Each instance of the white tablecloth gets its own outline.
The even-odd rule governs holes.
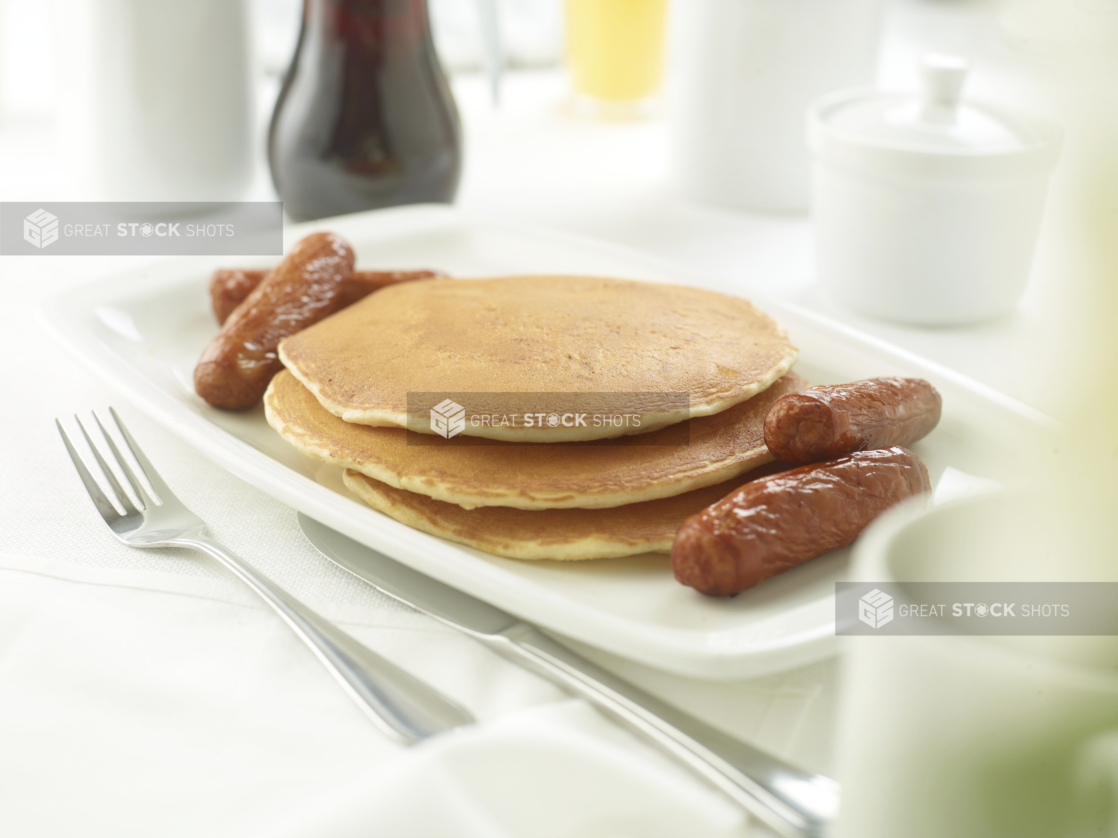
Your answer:
[[[461,636],[388,600],[323,559],[301,538],[293,512],[261,491],[230,476],[136,413],[49,343],[33,316],[43,296],[144,261],[141,257],[0,257],[0,351],[4,360],[0,552],[0,835],[470,835],[742,835],[749,828],[741,812],[587,707]],[[1037,273],[1018,314],[969,329],[921,330],[868,321],[821,296],[813,284],[810,227],[804,216],[765,217],[680,200],[667,186],[663,122],[593,123],[566,115],[562,74],[543,70],[506,77],[501,108],[492,107],[483,78],[460,76],[454,87],[465,125],[467,157],[459,204],[636,247],[731,279],[744,295],[757,290],[806,305],[950,366],[1041,409],[1060,412],[1061,359],[1074,350],[1076,312],[1090,308],[1068,245],[1054,234],[1042,244]],[[81,489],[53,425],[53,418],[114,403],[171,486],[210,526],[211,533],[287,589],[372,646],[445,690],[474,711],[481,724],[408,750],[388,742],[356,709],[280,622],[214,562],[183,551],[142,552],[115,542]],[[598,660],[737,736],[811,770],[831,771],[837,663],[831,661],[763,679],[727,685],[690,681],[603,656]],[[65,143],[45,125],[20,123],[0,130],[0,200],[65,199],[56,157]],[[926,4],[909,2],[910,13],[892,24],[910,43]],[[899,64],[915,49],[889,58]]]
[[[143,417],[54,346],[35,320],[37,305],[47,294],[139,262],[141,258],[6,257],[1,263],[7,296],[0,336],[10,397],[0,404],[0,424],[9,436],[0,491],[4,522],[0,548],[0,835],[47,836],[63,834],[146,835],[411,835],[744,835],[749,826],[742,812],[580,702],[454,632],[388,600],[320,557],[300,535],[293,510],[225,472]],[[473,711],[481,725],[409,750],[389,742],[354,706],[282,623],[216,563],[183,550],[133,550],[114,541],[77,480],[52,420],[113,404],[178,496],[208,523],[211,533],[282,586],[380,652],[435,684]],[[834,662],[739,685],[694,682],[600,655],[597,660],[738,736],[808,768],[829,771],[834,694]]]

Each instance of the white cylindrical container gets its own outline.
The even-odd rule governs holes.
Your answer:
[[[823,98],[809,110],[808,140],[813,156],[813,205],[817,274],[824,291],[846,306],[868,315],[911,324],[950,325],[977,322],[1007,313],[1016,304],[1028,280],[1051,172],[1057,161],[1062,131],[1053,121],[960,100],[968,62],[956,56],[926,55],[922,62],[922,95],[859,90],[843,91]]]
[[[187,2],[153,2],[149,0],[55,0],[56,30],[59,59],[61,136],[67,137],[68,199],[103,201],[230,201],[244,198],[254,173],[254,118],[248,0],[191,0]]]
[[[802,211],[808,208],[810,162],[803,136],[803,113],[810,103],[828,91],[874,83],[884,0],[685,0],[671,5],[666,86],[672,184],[682,194],[710,203],[764,211]]]

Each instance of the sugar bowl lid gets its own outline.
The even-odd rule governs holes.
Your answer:
[[[813,152],[827,156],[839,155],[860,161],[899,164],[904,156],[927,164],[930,157],[967,166],[983,165],[991,169],[1050,170],[1055,163],[1062,134],[1060,127],[1050,120],[964,99],[962,94],[970,64],[964,57],[930,52],[920,59],[920,89],[917,95],[905,92],[850,90],[828,95],[814,104],[809,112],[808,140]]]

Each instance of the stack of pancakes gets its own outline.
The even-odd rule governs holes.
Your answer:
[[[372,507],[414,528],[502,556],[524,559],[593,559],[669,550],[679,523],[744,483],[749,472],[774,460],[763,441],[763,419],[774,400],[808,385],[790,370],[797,356],[780,326],[746,301],[704,290],[615,279],[585,277],[519,276],[463,281],[420,281],[389,287],[291,337],[279,347],[286,370],[275,377],[264,400],[268,421],[286,440],[308,455],[343,467],[346,486]],[[523,422],[482,423],[478,417],[503,413],[537,394],[549,394],[590,417],[623,412],[637,420],[623,424]],[[468,411],[449,439],[436,435],[428,412],[452,393]]]

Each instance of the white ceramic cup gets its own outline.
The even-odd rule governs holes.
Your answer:
[[[803,135],[803,113],[810,102],[823,94],[843,87],[872,84],[876,70],[879,36],[884,0],[681,0],[670,7],[666,88],[672,183],[679,192],[703,201],[740,208],[770,211],[804,211],[809,203],[809,159]]]
[[[1118,835],[1118,637],[992,637],[942,636],[861,636],[844,638],[843,680],[839,726],[839,776],[843,789],[837,838],[991,838],[1079,838]],[[856,549],[852,578],[868,582],[1083,580],[1107,575],[1103,564],[1076,563],[1076,546],[1051,505],[1004,494],[944,505],[929,513],[912,505],[894,510],[869,529]]]

